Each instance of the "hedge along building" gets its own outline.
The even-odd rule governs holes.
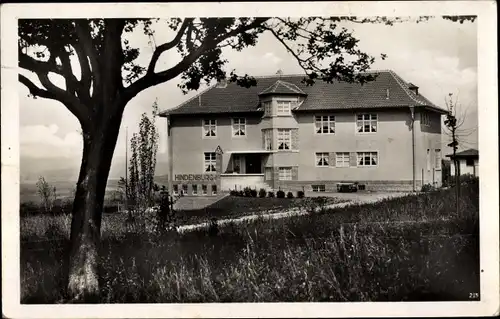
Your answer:
[[[233,83],[218,83],[173,109],[159,113],[168,121],[168,148],[170,185],[176,193],[182,191],[188,195],[215,195],[219,190],[239,189],[244,187],[291,190],[320,191],[334,191],[338,182],[357,182],[367,189],[404,190],[417,190],[424,184],[441,185],[441,116],[447,112],[436,106],[420,94],[417,86],[406,82],[392,71],[377,71],[376,80],[363,84],[340,82],[329,83],[318,81],[310,87],[302,83],[303,75],[278,75],[257,77],[257,85],[249,88],[240,87]]]

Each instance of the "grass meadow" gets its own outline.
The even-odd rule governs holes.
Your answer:
[[[477,180],[462,186],[459,212],[455,212],[455,193],[453,189],[440,190],[367,204],[313,212],[306,215],[273,220],[264,219],[220,226],[216,231],[203,229],[181,234],[175,232],[158,236],[140,228],[126,228],[119,214],[104,217],[100,253],[101,303],[250,302],[322,301],[455,301],[469,300],[469,295],[479,291],[479,184]],[[45,216],[33,216],[21,219],[21,303],[64,303],[64,261],[66,243],[69,233],[70,217],[62,215],[49,218]]]

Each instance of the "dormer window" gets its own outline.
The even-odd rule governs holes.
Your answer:
[[[280,116],[286,116],[291,115],[292,101],[288,100],[278,100],[277,103],[277,115]]]

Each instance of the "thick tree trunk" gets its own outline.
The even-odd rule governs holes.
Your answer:
[[[67,291],[71,302],[99,302],[99,291],[98,272],[99,258],[98,254],[100,237],[101,220],[106,186],[121,121],[121,113],[120,116],[115,116],[102,121],[100,125],[91,132],[84,132],[84,144],[83,155],[73,208],[68,269],[68,282]]]

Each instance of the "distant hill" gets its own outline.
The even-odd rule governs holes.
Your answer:
[[[37,202],[39,199],[36,193],[36,183],[39,177],[43,176],[49,184],[56,187],[58,196],[63,197],[71,196],[77,182],[80,166],[80,162],[72,162],[64,158],[53,158],[49,159],[45,158],[39,158],[21,157],[20,164],[20,201],[25,202],[30,201]],[[114,159],[110,172],[107,185],[107,191],[110,192],[117,189],[120,177],[125,177],[125,159],[119,157]],[[156,171],[155,182],[160,185],[166,185],[168,180],[167,174],[168,169],[166,161],[158,161]]]

